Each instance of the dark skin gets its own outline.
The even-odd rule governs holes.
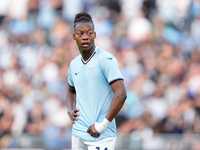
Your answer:
[[[94,31],[94,25],[91,23],[86,22],[88,23],[79,23],[75,26],[73,36],[74,40],[76,40],[77,45],[84,61],[87,61],[90,57],[94,51],[95,49],[94,39],[96,38],[96,34]],[[110,84],[111,88],[114,93],[114,94],[110,108],[106,116],[107,120],[112,121],[116,116],[122,107],[124,103],[127,96],[126,93],[125,86],[123,80],[118,80]],[[72,123],[75,124],[75,121],[78,121],[78,115],[79,109],[76,108],[76,91],[74,87],[69,86],[67,93],[67,102],[68,114],[70,118]],[[94,137],[98,137],[100,134],[95,128],[94,124],[89,127],[87,131],[90,135]]]
[[[95,49],[94,39],[96,38],[96,32],[94,32],[94,25],[92,23],[88,23],[84,22],[83,23],[79,23],[75,26],[73,35],[73,39],[76,40],[77,45],[79,49],[80,54],[81,54],[84,61],[87,61],[90,57],[94,51]]]

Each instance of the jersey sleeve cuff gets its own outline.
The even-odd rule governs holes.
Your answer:
[[[73,86],[68,83],[69,86],[73,88],[75,87]]]
[[[109,85],[118,80],[123,80],[124,82],[124,79],[122,78],[116,78],[118,79],[111,80],[109,83]]]

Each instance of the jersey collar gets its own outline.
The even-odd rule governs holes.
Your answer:
[[[97,49],[97,47],[96,45],[94,52],[93,53],[87,61],[84,61],[82,57],[81,58],[81,62],[82,60],[83,64],[87,64],[95,54]]]

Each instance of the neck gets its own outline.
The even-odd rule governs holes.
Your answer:
[[[87,61],[91,56],[95,50],[95,45],[93,45],[89,50],[85,51],[80,51],[81,54],[84,61]]]

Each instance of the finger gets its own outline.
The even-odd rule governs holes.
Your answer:
[[[75,121],[73,120],[70,121],[72,122],[70,123],[75,124]]]
[[[70,118],[72,121],[76,120],[77,121],[79,119],[74,116],[72,115],[71,114]]]
[[[96,134],[92,134],[93,137],[98,137],[100,135]]]
[[[94,133],[95,137],[98,137],[99,135],[99,133]]]
[[[77,113],[73,113],[73,116],[77,117],[77,116],[81,115]]]
[[[73,116],[73,119],[77,121],[78,121],[78,117],[77,119],[76,116]]]
[[[87,131],[89,134],[90,132],[90,126]]]
[[[77,119],[74,115],[72,118],[72,119],[78,121],[78,117]]]
[[[74,111],[75,113],[80,111],[78,110],[80,109],[75,109]]]
[[[88,131],[89,134],[94,137],[98,137],[100,135],[97,133],[93,132],[91,128],[89,128]]]

